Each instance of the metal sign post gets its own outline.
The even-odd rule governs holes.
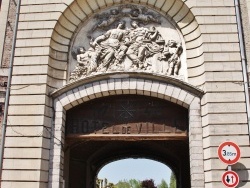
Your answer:
[[[219,146],[217,151],[219,159],[223,162],[227,164],[228,164],[228,170],[222,174],[222,182],[225,186],[230,187],[236,187],[239,183],[239,177],[237,173],[233,171],[232,170],[231,165],[237,163],[240,158],[240,154],[241,155],[239,146],[233,142],[229,141],[225,141],[227,142],[224,142]]]

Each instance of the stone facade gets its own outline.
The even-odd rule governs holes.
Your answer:
[[[85,102],[101,97],[125,94],[135,94],[162,98],[189,109],[189,135],[191,188],[202,188],[222,187],[221,176],[227,166],[218,159],[217,148],[224,141],[235,141],[240,147],[242,152],[240,161],[231,168],[240,175],[240,187],[250,187],[249,171],[250,167],[249,125],[247,114],[243,75],[234,0],[150,0],[82,0],[38,0],[34,1],[22,0],[17,35],[8,114],[8,118],[4,150],[4,155],[1,188],[8,188],[24,187],[29,188],[58,188],[63,186],[64,151],[62,147],[65,138],[64,131],[66,111]],[[136,73],[126,72],[110,73],[93,76],[71,83],[68,82],[69,73],[69,56],[73,39],[76,33],[77,29],[92,19],[96,13],[127,3],[137,5],[144,6],[157,12],[163,16],[167,15],[182,35],[185,46],[187,73],[187,81],[182,81],[166,76],[148,73]],[[250,1],[241,1],[241,7],[245,38],[245,51],[249,52],[249,14]],[[8,47],[8,40],[11,35],[10,26],[7,24],[5,36],[1,38],[1,45],[4,46],[2,65],[8,65],[9,52]],[[11,21],[15,16],[9,11],[8,15]],[[10,11],[13,7],[13,1],[10,1]],[[2,4],[2,10],[9,6]]]

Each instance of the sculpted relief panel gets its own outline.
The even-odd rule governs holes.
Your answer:
[[[131,5],[121,5],[123,6],[116,7],[96,15],[76,33],[71,49],[70,59],[70,74],[69,78],[70,82],[83,78],[90,75],[98,74],[107,72],[122,71],[131,72],[129,71],[144,72],[149,72],[164,75],[172,76],[178,79],[186,80],[185,53],[184,47],[182,43],[182,39],[177,29],[164,17],[158,13],[150,11],[144,7],[142,7]]]

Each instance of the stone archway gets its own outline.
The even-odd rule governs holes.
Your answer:
[[[51,68],[49,75],[56,88],[63,87],[53,93],[55,113],[55,126],[53,132],[60,138],[60,142],[56,139],[52,140],[51,161],[51,167],[64,163],[62,159],[60,159],[62,150],[60,144],[64,143],[64,139],[66,112],[70,109],[91,100],[107,96],[127,94],[132,94],[158,97],[189,109],[189,145],[190,157],[191,163],[194,159],[199,162],[190,164],[191,170],[190,174],[191,178],[191,187],[204,187],[203,162],[202,135],[200,107],[200,97],[202,92],[181,81],[178,81],[172,78],[151,74],[143,73],[119,72],[108,74],[103,74],[96,76],[91,76],[81,80],[62,87],[67,81],[67,68],[70,46],[78,27],[93,16],[97,12],[115,6],[128,3],[126,0],[112,1],[104,0],[88,1],[90,0],[80,1],[68,1],[62,9],[62,12],[52,34],[52,39],[50,45],[50,52],[49,65]],[[203,76],[204,71],[203,62],[203,50],[202,39],[199,26],[190,8],[190,3],[179,0],[173,1],[172,0],[140,1],[134,1],[128,2],[137,5],[142,5],[169,17],[181,33],[186,47],[186,62],[187,66],[188,82],[196,86],[200,86],[204,83]],[[60,187],[63,181],[62,169],[58,168],[50,168],[50,186]],[[59,66],[64,71],[59,70]],[[57,160],[61,161],[58,164]],[[200,165],[203,167],[196,167]]]
[[[63,155],[64,151],[61,144],[65,141],[64,139],[66,112],[70,109],[83,103],[100,97],[127,94],[132,94],[150,96],[160,98],[184,107],[188,109],[189,125],[189,150],[191,187],[204,187],[203,164],[202,133],[200,109],[200,98],[202,92],[180,81],[168,78],[158,77],[143,73],[140,74],[139,78],[132,74],[108,74],[101,77],[94,77],[77,82],[59,90],[52,94],[55,99],[54,101],[55,115],[55,123],[53,133],[58,136],[51,141],[50,175],[51,177],[50,187],[61,187],[63,180],[63,164]]]
[[[98,0],[94,1],[86,0],[82,1],[74,0],[65,1],[63,6],[60,7],[61,14],[55,26],[51,37],[49,57],[49,64],[50,70],[48,74],[53,82],[53,87],[58,88],[62,87],[67,81],[68,62],[71,43],[78,28],[94,16],[94,14],[110,7],[128,3],[131,3],[135,5],[142,5],[158,12],[163,15],[165,15],[171,19],[173,24],[179,29],[183,38],[186,48],[186,59],[188,79],[189,83],[195,86],[200,86],[204,84],[204,65],[203,42],[199,24],[192,12],[192,4],[188,1],[184,2],[181,0],[165,0],[145,1],[131,0],[133,1],[119,0],[115,1],[105,0]]]
[[[66,118],[65,144],[68,156],[64,161],[65,166],[68,165],[64,173],[64,177],[66,188],[94,187],[96,174],[99,168],[110,161],[126,157],[141,158],[150,158],[161,162],[171,167],[176,174],[178,187],[190,187],[190,177],[186,175],[190,172],[189,160],[188,123],[188,110],[185,108],[170,102],[158,98],[140,95],[118,95],[116,96],[103,97],[89,101],[67,111]]]

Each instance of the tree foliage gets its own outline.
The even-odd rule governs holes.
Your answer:
[[[138,180],[132,179],[128,181],[130,182],[129,183],[132,188],[141,188],[141,182]]]
[[[126,180],[120,181],[113,187],[115,188],[141,188],[141,182],[139,180],[131,179],[130,180]]]
[[[168,188],[168,186],[167,182],[163,179],[162,178],[160,185],[159,183],[158,188]]]
[[[141,183],[142,188],[157,188],[154,183],[154,180],[150,179],[146,180],[143,180]]]
[[[176,188],[176,178],[174,174],[172,173],[171,172],[170,180],[170,184],[169,188]]]
[[[171,174],[170,183],[170,187],[169,187],[167,183],[163,178],[158,186],[156,186],[153,179],[148,179],[141,181],[134,179],[126,180],[122,180],[120,181],[115,185],[110,186],[111,188],[176,188],[176,182],[174,174]]]
[[[122,180],[124,181],[119,181],[115,186],[115,188],[131,188],[129,182],[126,180]]]

